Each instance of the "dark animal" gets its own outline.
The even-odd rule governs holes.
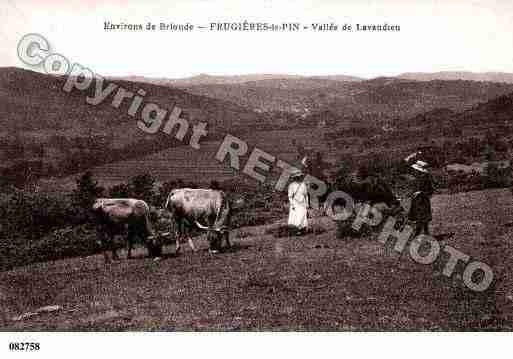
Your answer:
[[[165,204],[165,209],[170,212],[174,222],[176,239],[176,252],[179,252],[181,240],[187,239],[191,248],[195,251],[195,249],[190,232],[195,227],[208,232],[208,237],[211,251],[218,251],[222,245],[222,239],[224,238],[226,242],[226,246],[230,248],[229,235],[229,230],[231,215],[231,206],[224,192],[219,190],[182,188],[173,190],[169,194]]]
[[[114,235],[127,235],[128,249],[127,257],[131,259],[131,253],[134,239],[137,235],[143,239],[147,247],[149,256],[160,256],[161,252],[161,248],[157,243],[157,238],[151,224],[149,207],[144,201],[130,198],[126,199],[106,198],[101,198],[96,200],[92,207],[93,212],[95,216],[97,227],[97,231],[104,249],[105,260],[109,261],[106,250],[111,249],[113,259],[118,259],[114,242]]]
[[[366,203],[372,205],[379,203],[385,203],[388,207],[393,208],[400,206],[400,202],[387,183],[378,177],[371,175],[361,175],[353,173],[347,177],[343,183],[339,183],[337,189],[345,192],[350,195],[355,203]]]
[[[351,174],[338,182],[335,187],[337,191],[342,191],[350,195],[354,202],[353,215],[346,221],[338,222],[338,232],[341,237],[348,235],[358,237],[363,233],[358,230],[352,229],[351,224],[356,216],[360,215],[365,216],[365,213],[371,208],[368,206],[374,207],[380,211],[384,218],[389,216],[393,216],[397,218],[396,227],[399,228],[405,224],[405,214],[399,200],[387,183],[377,176],[369,175],[365,172],[359,171]]]

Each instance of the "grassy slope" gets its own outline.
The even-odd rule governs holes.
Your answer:
[[[100,255],[38,264],[0,273],[0,327],[5,330],[49,329],[54,330],[251,330],[263,329],[284,330],[369,330],[373,329],[406,330],[513,330],[513,273],[510,267],[512,229],[503,225],[511,220],[513,205],[510,191],[494,190],[434,197],[434,233],[456,232],[455,236],[444,241],[450,245],[492,266],[497,280],[489,291],[479,294],[467,291],[458,275],[449,280],[440,274],[441,265],[427,266],[419,265],[368,238],[350,240],[335,239],[334,225],[327,219],[317,219],[328,231],[320,235],[301,238],[274,238],[263,233],[268,226],[241,229],[235,236],[235,250],[211,258],[205,251],[195,254],[188,252],[177,258],[172,257],[157,263],[142,258],[105,265]],[[63,310],[20,321],[11,321],[13,316],[52,304],[62,305]],[[206,243],[201,242],[201,248],[206,248]]]

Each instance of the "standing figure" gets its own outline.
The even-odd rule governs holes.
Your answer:
[[[414,173],[416,181],[416,192],[413,193],[410,211],[408,216],[409,220],[416,223],[416,227],[414,236],[416,237],[422,233],[429,235],[429,222],[431,222],[432,218],[431,198],[434,192],[434,184],[433,179],[428,169],[428,163],[418,160],[410,167],[415,170]]]
[[[308,225],[307,212],[309,205],[307,184],[303,181],[304,176],[301,171],[298,170],[293,172],[291,176],[292,181],[288,188],[288,196],[290,205],[289,210],[288,224],[290,228],[295,230],[297,235],[303,234],[306,232]]]

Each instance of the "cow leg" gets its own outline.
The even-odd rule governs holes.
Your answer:
[[[420,235],[423,234],[429,235],[429,222],[423,222],[417,221],[415,228],[414,236],[413,237],[415,238]]]
[[[113,241],[112,244],[112,256],[113,260],[119,260],[119,257],[117,253],[117,249]]]
[[[158,236],[157,236],[152,239],[151,240],[152,245],[154,252],[154,259],[157,260],[162,256],[163,250],[163,243],[162,239]]]
[[[223,234],[224,238],[225,238],[226,246],[227,248],[231,248],[231,244],[229,238],[229,231],[225,231]]]
[[[107,236],[105,232],[105,228],[102,226],[98,226],[97,229],[97,238],[99,238],[99,242],[98,243],[103,253],[105,263],[111,262],[108,254],[108,250],[107,243],[108,243]]]
[[[112,260],[119,260],[118,253],[117,255],[117,250],[114,239],[115,237],[116,236],[112,233],[108,234],[107,246],[110,250],[112,254]]]
[[[194,251],[192,252],[196,252],[197,251],[195,247],[193,242],[192,237],[188,236],[188,241],[190,248]]]
[[[222,245],[222,241],[221,234],[217,233],[213,233],[212,232],[210,242],[209,240],[210,246],[209,251],[212,253],[218,253],[221,249]]]
[[[421,234],[422,230],[422,224],[418,222],[415,225],[415,227],[414,238]]]
[[[175,255],[178,255],[180,252],[180,242],[181,236],[178,234],[176,237],[175,244],[176,242],[175,247]]]
[[[132,259],[132,252],[131,254],[132,250],[132,242],[129,238],[128,242],[127,255],[127,259]]]
[[[429,228],[429,222],[424,222],[424,230],[426,234],[426,235],[430,235]]]
[[[149,240],[149,244],[151,249],[151,253],[149,253],[150,256],[154,258],[154,260],[159,260],[162,255],[162,245],[159,239],[154,239],[150,241]]]
[[[183,218],[179,217],[175,219],[175,239],[176,237],[175,243],[176,241],[175,250],[175,255],[179,254],[181,250],[180,243],[184,234],[184,227]]]
[[[129,229],[127,235],[127,259],[131,259],[132,257],[132,253],[134,235],[133,231]]]
[[[113,249],[109,247],[110,241],[110,239],[108,235],[104,234],[102,239],[102,243],[104,256],[105,263],[110,263],[112,259],[108,252]]]

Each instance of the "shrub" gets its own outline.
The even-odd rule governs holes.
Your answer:
[[[74,203],[77,205],[85,209],[89,209],[93,204],[95,199],[102,196],[105,188],[98,186],[98,182],[93,179],[93,175],[90,171],[86,171],[81,177],[77,178],[76,183],[77,188],[73,191]]]
[[[75,211],[70,196],[58,193],[31,192],[22,190],[16,190],[9,195],[4,196],[0,201],[0,222],[4,236],[8,234],[11,235],[20,235],[32,238],[36,238],[43,235],[51,230],[73,222]]]
[[[143,174],[131,178],[129,183],[130,191],[131,195],[135,198],[144,200],[150,203],[153,203],[155,195],[154,188],[155,178],[149,174]]]
[[[507,187],[511,186],[511,168],[499,168],[498,164],[491,162],[486,165],[484,180],[484,184],[486,188],[496,188]]]
[[[70,257],[91,255],[102,249],[96,240],[96,229],[90,224],[83,224],[76,226],[69,226],[52,231],[41,238],[33,241],[23,241],[3,243],[0,249],[0,254],[4,259],[0,265],[0,270],[4,270],[21,265],[27,265],[33,263],[60,259]]]
[[[122,183],[114,186],[109,189],[109,196],[113,198],[126,198],[130,197],[130,189],[128,185],[124,183]]]

